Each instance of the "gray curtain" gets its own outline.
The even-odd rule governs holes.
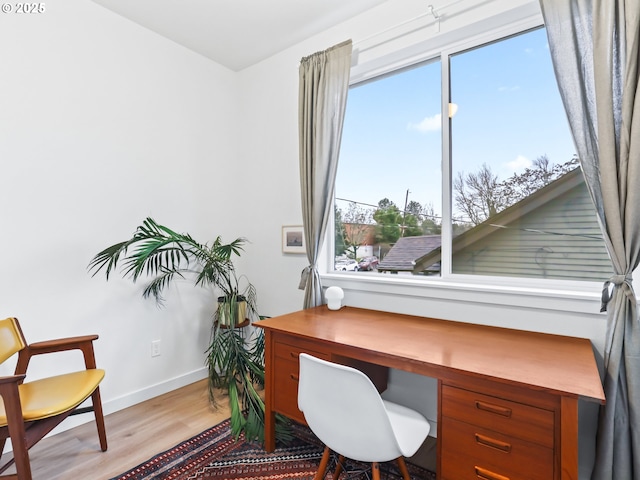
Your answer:
[[[322,289],[317,267],[317,258],[322,245],[328,221],[331,217],[330,211],[334,194],[334,187],[350,74],[352,47],[352,41],[349,40],[324,51],[302,58],[299,70],[299,152],[302,210],[307,257],[309,264],[302,272],[300,288],[305,290],[304,309],[322,304]]]
[[[607,248],[612,262],[614,275],[603,285],[602,310],[607,310],[607,329],[604,354],[606,405],[601,408],[596,446],[597,450],[592,480],[640,480],[640,334],[631,274],[638,264],[640,247],[640,96],[638,92],[638,73],[640,29],[640,2],[636,0],[540,0],[547,30],[556,75],[585,178],[596,209]]]

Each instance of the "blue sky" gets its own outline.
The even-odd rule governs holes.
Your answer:
[[[452,121],[453,171],[474,172],[485,162],[501,180],[521,171],[537,157],[546,154],[553,163],[562,163],[571,159],[575,151],[553,75],[545,31],[540,29],[499,42],[461,53],[451,58],[451,100],[459,107]],[[410,190],[409,199],[425,204],[432,204],[437,214],[441,214],[441,70],[439,61],[434,61],[379,80],[352,87],[349,93],[336,187],[336,197],[374,204],[385,196],[403,208],[406,191]],[[344,209],[344,201],[337,204]]]

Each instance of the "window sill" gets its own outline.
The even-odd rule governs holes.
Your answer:
[[[437,278],[414,279],[410,278],[380,278],[380,274],[370,274],[362,272],[333,272],[320,275],[324,286],[338,286],[347,292],[366,294],[409,297],[427,300],[431,299],[438,300],[506,306],[531,309],[591,314],[599,313],[602,284],[595,282],[574,283],[549,281],[548,285],[541,285],[537,282],[524,283],[518,279],[510,280],[481,277],[476,278],[462,277],[453,279]]]

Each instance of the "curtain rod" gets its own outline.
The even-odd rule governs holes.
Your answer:
[[[412,18],[399,23],[380,31],[366,37],[355,42],[355,45],[357,45],[371,39],[389,32],[407,24],[429,15],[434,15],[434,19],[440,19],[439,15],[435,14],[432,5],[427,6],[431,10]]]
[[[432,4],[427,5],[427,11],[417,16],[399,23],[354,42],[354,47],[366,41],[384,34],[410,23],[430,15],[433,16],[437,31],[439,31],[441,16]],[[438,7],[438,10],[446,9],[451,6],[468,0],[454,0],[454,1]]]

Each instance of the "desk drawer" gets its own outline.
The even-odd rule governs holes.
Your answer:
[[[471,424],[497,431],[503,434],[539,444],[546,447],[553,448],[554,444],[554,413],[548,410],[470,391],[446,385],[442,385],[442,416],[456,419]]]
[[[304,417],[302,413],[298,408],[297,401],[299,374],[299,354],[303,352],[310,354],[323,359],[329,360],[329,355],[316,351],[311,351],[307,348],[278,342],[275,345],[275,358],[274,367],[275,377],[274,386],[276,394],[274,400],[274,410],[300,422],[304,422]]]
[[[276,341],[275,348],[275,354],[276,360],[290,361],[296,364],[296,375],[297,375],[299,363],[299,353],[306,353],[325,360],[330,360],[330,355],[310,348],[303,344],[299,345],[293,345]]]
[[[455,480],[549,480],[553,478],[553,449],[496,432],[445,417],[443,420],[441,444],[442,459],[441,466],[441,478]]]

